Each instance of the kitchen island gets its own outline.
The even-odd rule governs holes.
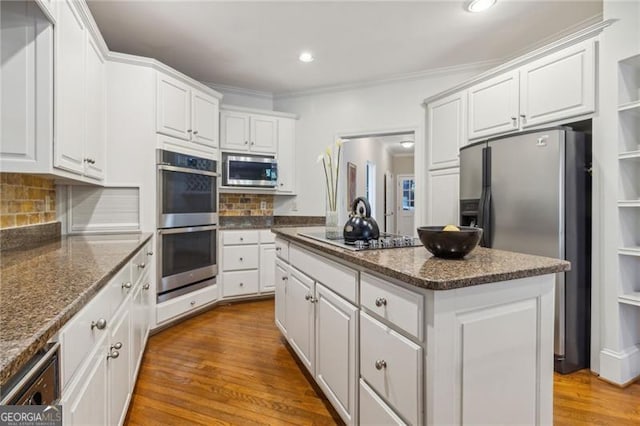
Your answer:
[[[477,248],[463,260],[434,259],[422,246],[379,250],[353,251],[305,237],[299,233],[318,231],[317,228],[272,228],[276,236],[276,324],[300,360],[347,424],[552,424],[554,291],[555,274],[570,269],[566,261],[482,248]]]

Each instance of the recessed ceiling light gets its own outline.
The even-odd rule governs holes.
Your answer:
[[[299,60],[306,63],[312,62],[314,59],[313,55],[309,52],[302,52],[299,57]]]
[[[466,9],[470,12],[481,12],[486,10],[495,5],[496,1],[497,0],[471,0],[468,5]]]
[[[411,141],[407,140],[409,141],[404,141],[400,142],[401,146],[404,148],[408,149],[413,147],[414,145],[414,141]]]

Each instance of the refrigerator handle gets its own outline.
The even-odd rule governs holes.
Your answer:
[[[492,247],[493,240],[492,211],[493,209],[491,188],[487,187],[485,191],[485,198],[482,215],[484,220],[483,225],[483,246],[488,248]]]
[[[483,228],[483,234],[480,241],[480,246],[486,247],[485,240],[486,242],[486,234],[487,230],[486,230],[484,222],[485,216],[484,214],[485,210],[486,188],[483,186],[481,193],[479,201],[478,208],[477,227]]]

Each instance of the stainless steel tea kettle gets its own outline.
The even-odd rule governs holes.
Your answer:
[[[344,239],[346,243],[354,243],[358,240],[364,240],[366,241],[379,238],[379,228],[377,222],[371,216],[371,206],[365,197],[359,197],[354,200],[350,214],[350,216],[344,227],[343,233]]]

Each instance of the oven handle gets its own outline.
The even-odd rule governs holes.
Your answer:
[[[208,226],[185,227],[179,228],[159,229],[158,231],[159,235],[168,234],[187,233],[214,230],[218,229],[218,225],[210,225]]]
[[[178,172],[193,174],[217,177],[219,173],[212,172],[193,169],[181,167],[166,165],[158,165],[158,170],[164,170]]]

